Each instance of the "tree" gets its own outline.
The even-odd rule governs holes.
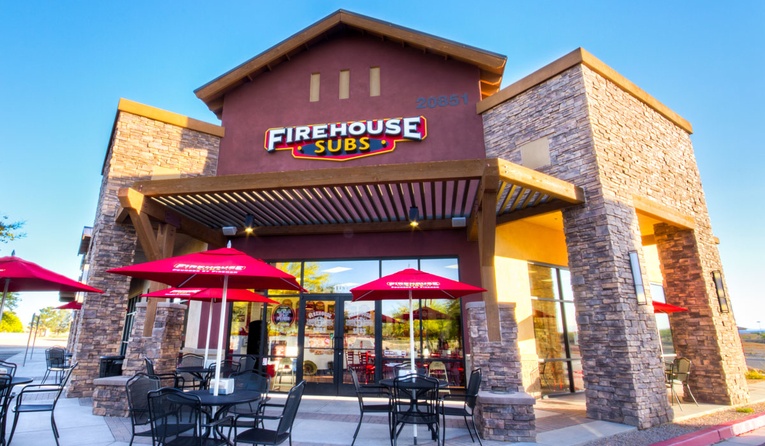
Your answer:
[[[23,325],[18,317],[13,312],[7,311],[2,314],[2,321],[0,321],[0,332],[7,332],[16,333],[23,332]]]
[[[41,310],[39,315],[40,317],[40,326],[50,331],[55,334],[60,334],[69,330],[71,319],[71,311],[59,310],[52,307],[46,307]]]
[[[18,238],[22,238],[26,236],[26,234],[18,231],[23,227],[25,222],[22,221],[8,222],[9,217],[4,215],[0,216],[0,242],[5,243],[12,241]]]

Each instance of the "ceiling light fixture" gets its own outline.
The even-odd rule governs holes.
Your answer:
[[[254,215],[252,214],[247,214],[245,217],[244,230],[247,235],[252,234],[254,231]]]
[[[237,228],[234,226],[224,226],[223,228],[222,226],[222,231],[225,236],[235,236],[237,233]]]
[[[415,228],[419,226],[419,211],[416,205],[409,208],[409,225],[413,228]]]

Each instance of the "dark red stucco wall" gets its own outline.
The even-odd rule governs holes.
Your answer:
[[[263,73],[225,96],[222,123],[226,130],[221,146],[218,175],[358,166],[438,160],[472,159],[485,157],[481,117],[475,113],[475,104],[479,98],[479,69],[473,66],[366,36],[346,35],[319,44],[274,67],[273,71]],[[426,116],[429,136],[422,142],[399,142],[394,152],[342,162],[294,159],[289,151],[267,152],[264,148],[264,134],[269,128],[399,117],[421,116]],[[459,105],[453,105],[417,108],[418,99],[452,95],[459,97]],[[380,67],[381,96],[369,97],[369,67]],[[350,70],[350,99],[338,99],[339,70]],[[312,73],[321,73],[320,101],[309,102],[310,78]]]

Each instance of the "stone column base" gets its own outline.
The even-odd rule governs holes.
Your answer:
[[[477,430],[483,439],[511,442],[536,442],[535,418],[534,409],[535,399],[527,393],[520,392],[504,393],[494,393],[487,391],[480,391],[478,397],[475,417]]]
[[[130,377],[128,376],[117,376],[115,377],[98,378],[94,379],[93,404],[93,414],[100,416],[126,417],[129,416],[129,405],[127,399],[126,384]]]

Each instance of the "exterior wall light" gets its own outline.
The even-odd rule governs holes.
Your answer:
[[[636,251],[630,251],[629,253],[630,265],[637,298],[637,303],[641,305],[647,304],[647,301],[644,288],[638,254]]]
[[[724,287],[723,279],[721,271],[717,270],[712,271],[712,275],[721,312],[724,313],[728,313],[730,310],[727,296]]]

